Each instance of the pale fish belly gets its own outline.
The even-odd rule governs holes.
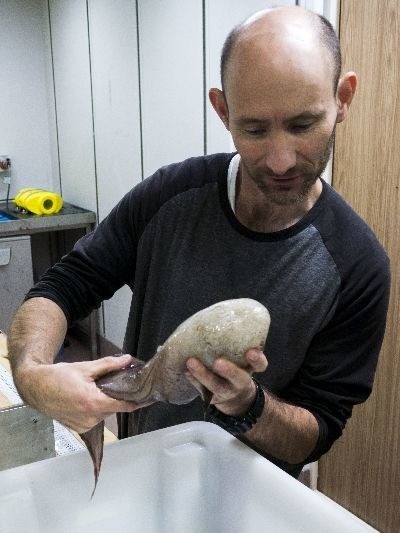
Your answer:
[[[268,310],[260,303],[251,299],[243,298],[219,302],[196,313],[182,323],[168,338],[149,362],[145,363],[137,359],[128,367],[119,371],[110,373],[97,380],[96,384],[102,391],[113,398],[131,401],[139,405],[148,405],[157,401],[176,404],[186,404],[199,395],[206,400],[208,392],[201,387],[197,388],[189,382],[185,375],[187,358],[196,357],[209,369],[217,358],[223,357],[246,369],[248,365],[244,355],[251,347],[263,350],[270,325],[270,316]],[[104,421],[81,436],[89,450],[94,464],[95,480],[96,485],[100,469],[103,451],[103,435]]]

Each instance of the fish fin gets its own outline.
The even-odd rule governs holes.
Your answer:
[[[212,396],[213,395],[208,389],[204,388],[203,389],[201,395],[203,401],[206,409],[207,409],[211,402]]]
[[[98,479],[100,472],[101,465],[103,456],[104,438],[104,419],[95,426],[88,431],[80,435],[88,450],[92,459],[94,470],[95,483],[91,497],[92,498],[96,489]]]
[[[205,421],[207,421],[207,413],[212,397],[212,393],[207,389],[203,387],[202,392],[201,390],[201,395],[203,402],[203,416]]]

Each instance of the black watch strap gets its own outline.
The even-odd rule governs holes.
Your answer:
[[[214,405],[210,404],[207,409],[206,414],[206,420],[216,424],[233,435],[239,435],[244,433],[252,428],[262,414],[265,404],[265,396],[264,391],[259,383],[253,378],[252,378],[256,386],[256,395],[249,409],[246,414],[238,417],[225,414],[218,410]]]

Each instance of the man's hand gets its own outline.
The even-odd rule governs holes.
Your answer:
[[[294,464],[299,463],[306,459],[315,447],[318,438],[319,430],[317,420],[309,411],[303,408],[288,404],[265,391],[267,399],[266,407],[254,427],[242,435],[242,439],[259,450],[278,459]],[[188,371],[187,376],[192,383],[198,382],[213,394],[211,402],[223,413],[233,416],[242,416],[247,412],[255,397],[256,387],[250,375],[254,372],[264,372],[269,364],[264,354],[257,350],[251,349],[246,354],[246,358],[249,364],[246,369],[239,368],[226,359],[217,359],[210,370],[196,359],[192,358],[188,359],[187,364]]]
[[[65,337],[67,329],[67,321],[63,311],[56,303],[46,298],[36,297],[24,302],[15,317],[8,336],[8,352],[15,384],[23,400],[28,404],[80,433],[87,431],[107,416],[116,412],[131,412],[138,407],[133,403],[112,399],[101,392],[96,385],[95,380],[106,373],[127,367],[133,359],[130,355],[115,357],[105,357],[95,361],[52,364]]]
[[[95,361],[72,363],[42,364],[30,364],[21,369],[18,373],[18,388],[22,393],[25,402],[81,434],[87,431],[106,417],[116,412],[133,412],[137,407],[134,403],[112,399],[102,392],[96,385],[95,380],[101,376],[109,372],[121,369],[129,365],[133,359],[129,354],[117,357],[105,357]]]
[[[222,412],[229,415],[240,416],[247,412],[254,399],[256,391],[256,387],[251,377],[252,373],[265,371],[268,365],[266,357],[262,352],[255,349],[251,349],[246,352],[245,356],[248,362],[248,367],[243,369],[226,359],[222,358],[215,360],[210,371],[198,359],[192,358],[188,359],[187,363],[188,373],[188,379],[197,381],[213,394],[211,402]]]

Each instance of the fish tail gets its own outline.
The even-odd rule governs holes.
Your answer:
[[[92,459],[94,471],[95,482],[93,490],[91,497],[92,498],[95,492],[100,471],[103,456],[104,438],[104,419],[95,426],[88,431],[80,435],[88,450]]]

